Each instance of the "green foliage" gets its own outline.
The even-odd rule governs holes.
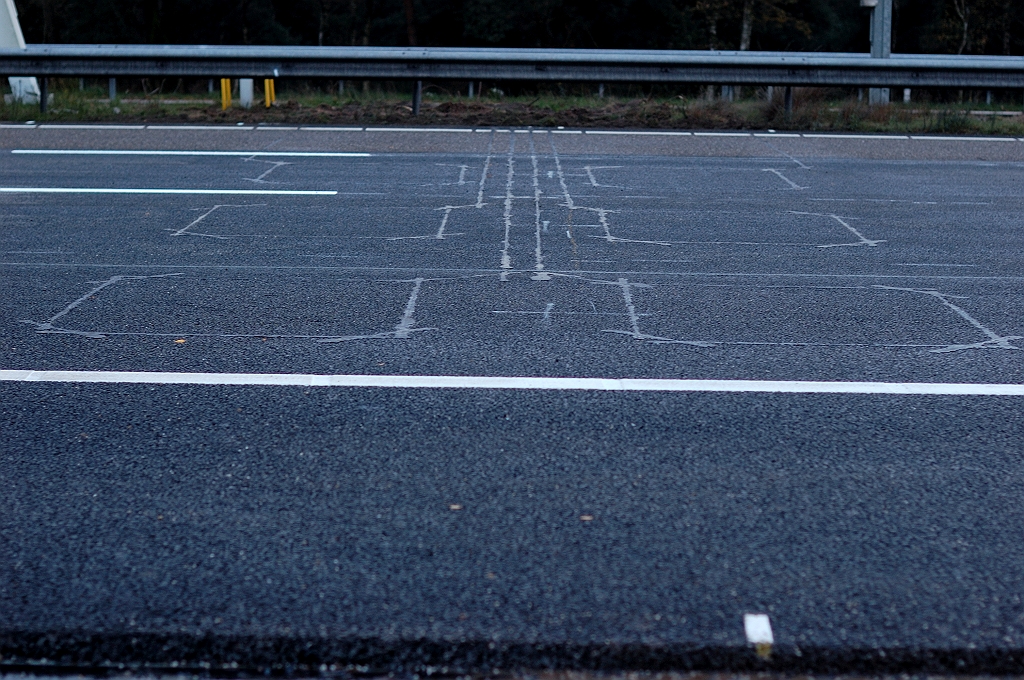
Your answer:
[[[739,49],[745,15],[750,17],[750,50],[868,51],[868,14],[856,0],[413,0],[413,31],[422,45],[686,49]],[[410,34],[404,0],[15,0],[28,42],[232,44],[406,45]],[[896,0],[895,51],[994,54],[1024,54],[1024,3],[1020,0]]]

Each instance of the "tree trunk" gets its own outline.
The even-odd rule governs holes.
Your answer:
[[[417,42],[415,27],[414,7],[413,0],[404,0],[404,4],[406,23],[408,46],[416,46]]]
[[[960,45],[958,49],[958,54],[963,54],[968,45],[970,8],[968,7],[967,0],[954,0],[953,5],[958,17],[962,23],[962,37]]]
[[[324,41],[324,32],[326,20],[326,10],[324,0],[320,0],[319,5],[319,15],[318,38],[318,45],[323,47]]]
[[[744,0],[742,19],[740,44],[738,48],[742,51],[746,51],[750,49],[753,24],[753,8],[754,0]]]
[[[1012,0],[1006,0],[1004,4],[1003,17],[1003,55],[1011,55],[1011,34],[1010,29],[1012,22],[1012,11],[1011,13]]]
[[[357,0],[350,0],[349,4],[350,18],[350,44],[354,46],[358,44],[357,15]]]

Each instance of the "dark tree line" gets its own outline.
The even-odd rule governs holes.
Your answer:
[[[28,42],[231,44],[505,46],[538,47],[867,51],[867,13],[856,0],[15,0]],[[979,54],[1024,54],[1024,0],[896,0],[895,51]]]

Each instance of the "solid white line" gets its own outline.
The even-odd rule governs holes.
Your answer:
[[[367,127],[364,132],[405,132],[428,133],[448,132],[461,133],[472,133],[474,129],[456,128],[421,128],[399,127]]]
[[[943,141],[970,141],[993,142],[1013,142],[1018,140],[1016,138],[980,137],[966,137],[944,136],[932,136],[922,135],[909,137],[914,140]]]
[[[911,138],[905,135],[878,135],[856,134],[841,134],[809,133],[805,133],[801,136],[805,138],[847,139],[878,140],[906,140]]]
[[[122,188],[75,188],[53,187],[0,187],[0,193],[45,193],[52,194],[65,193],[88,194],[148,194],[223,195],[292,195],[315,196],[332,196],[337,195],[338,191],[269,190],[199,189]]]
[[[269,130],[273,131],[288,130],[292,131],[299,130],[298,126],[294,127],[284,126],[280,127],[271,125],[258,125],[253,129],[258,130]]]
[[[1024,385],[1014,384],[835,382],[746,380],[627,379],[493,376],[340,375],[148,372],[0,370],[0,382],[130,383],[157,384],[305,386],[344,387],[415,388],[652,392],[735,392],[904,395],[999,396],[1024,396]]]
[[[216,151],[174,150],[82,150],[60,149],[12,149],[11,154],[28,155],[115,155],[138,156],[211,156],[250,157],[254,156],[269,157],[371,157],[371,153],[355,152],[283,152],[249,151]]]
[[[37,127],[41,129],[116,129],[120,130],[124,129],[137,130],[145,129],[146,125],[128,125],[106,124],[39,124]]]
[[[765,137],[769,138],[773,137],[778,138],[799,138],[801,135],[797,133],[754,133],[753,137]]]
[[[152,130],[210,130],[214,131],[225,130],[253,130],[255,126],[240,126],[218,125],[146,125],[147,129]]]
[[[591,135],[626,135],[649,136],[692,136],[692,133],[679,131],[604,131],[586,130],[584,134]]]
[[[361,127],[301,127],[300,130],[305,131],[341,131],[360,132],[365,129]]]
[[[715,137],[751,137],[752,133],[728,132],[693,132],[694,136]]]

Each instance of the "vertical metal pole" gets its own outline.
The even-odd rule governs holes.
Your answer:
[[[793,110],[793,86],[785,86],[784,100],[785,112],[787,118],[792,116]]]
[[[603,100],[605,93],[605,87],[604,83],[600,83],[602,84],[599,84],[598,94],[598,98],[602,98]]]
[[[343,80],[339,80],[338,85],[338,96],[340,97],[344,96],[345,85],[345,81]]]
[[[41,77],[38,79],[40,90],[39,103],[40,113],[44,115],[47,111],[48,97],[48,77]]]
[[[109,78],[108,87],[108,97],[111,104],[116,99],[117,91],[116,78]]]
[[[417,80],[415,84],[413,96],[413,116],[418,116],[420,112],[422,96],[422,81]]]
[[[468,88],[468,98],[473,100],[474,96],[474,87],[475,83],[473,81],[469,81]]]
[[[886,59],[891,56],[893,4],[893,0],[878,0],[877,4],[872,8],[871,19],[871,57]],[[890,100],[890,88],[869,88],[869,104],[888,104]]]

